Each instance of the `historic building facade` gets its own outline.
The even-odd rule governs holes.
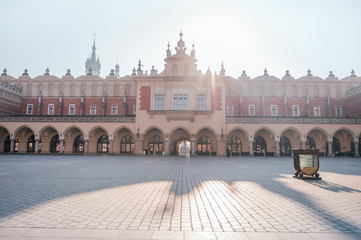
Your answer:
[[[292,77],[288,71],[282,79],[269,75],[266,68],[263,75],[252,79],[244,73],[237,79],[226,76],[223,62],[218,74],[212,74],[209,68],[204,75],[197,68],[194,46],[188,55],[181,33],[175,52],[166,49],[165,69],[159,73],[153,67],[149,73],[143,71],[140,60],[137,68],[129,76],[119,77],[119,65],[105,78],[100,77],[100,61],[96,58],[94,41],[92,56],[86,63],[86,76],[73,77],[69,69],[61,78],[51,75],[49,69],[41,76],[31,78],[26,70],[19,78],[10,77],[5,70],[0,77],[0,115],[0,152],[19,153],[110,154],[161,154],[168,155],[184,153],[184,149],[190,149],[190,155],[217,155],[224,156],[228,147],[234,156],[245,155],[266,155],[277,156],[290,155],[293,148],[318,148],[323,155],[330,156],[360,155],[361,115],[361,79],[352,71],[351,75],[340,80],[331,73],[325,80],[312,75],[310,69],[306,76],[296,79]]]

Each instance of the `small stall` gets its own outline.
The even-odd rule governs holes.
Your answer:
[[[317,149],[312,150],[310,149],[294,149],[293,152],[294,163],[294,167],[296,171],[293,177],[296,178],[310,180],[320,180],[322,179],[317,171],[318,171],[319,167],[319,150]]]

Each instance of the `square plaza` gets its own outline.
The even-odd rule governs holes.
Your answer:
[[[319,181],[305,181],[293,178],[293,159],[289,157],[216,157],[196,156],[188,157],[166,156],[129,156],[39,155],[0,155],[0,239],[7,239],[159,239],[330,239],[361,239],[361,163],[358,158],[338,157],[321,158],[319,173],[323,179]]]

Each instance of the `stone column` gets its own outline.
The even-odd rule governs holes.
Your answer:
[[[195,155],[195,139],[191,139],[191,155]]]
[[[226,156],[226,152],[225,141],[220,137],[217,141],[217,154],[215,155],[220,156]]]
[[[35,135],[35,153],[39,153],[39,144],[40,140],[39,135],[37,132]]]
[[[89,144],[89,138],[88,134],[84,134],[84,154],[88,154]]]
[[[275,149],[276,153],[275,153],[277,157],[280,156],[280,141],[276,141],[275,144]]]
[[[358,141],[354,141],[354,148],[355,154],[354,152],[354,157],[360,157],[359,150],[359,145],[358,147],[359,142]]]
[[[170,155],[170,147],[169,146],[170,142],[169,138],[166,138],[165,141],[165,155]]]
[[[253,149],[253,140],[250,140],[249,143],[249,156],[254,156]]]
[[[64,139],[60,139],[60,147],[59,154],[63,154],[64,152]]]
[[[302,149],[306,149],[306,141],[301,141],[301,143]]]
[[[15,151],[14,152],[15,148],[15,139],[14,134],[11,134],[12,137],[10,137],[11,144],[10,145],[10,153],[14,153]]]
[[[115,140],[109,140],[109,154],[113,154],[113,141]]]
[[[136,138],[135,141],[135,149],[134,154],[137,155],[144,155],[143,142],[143,137],[139,137],[141,138]]]
[[[40,140],[38,139],[36,139],[35,142],[35,153],[39,153],[39,144]]]
[[[327,153],[328,157],[330,157],[332,156],[332,141],[328,141],[327,144],[328,142],[328,155]]]
[[[111,133],[109,136],[109,154],[113,154],[113,147],[114,137]]]

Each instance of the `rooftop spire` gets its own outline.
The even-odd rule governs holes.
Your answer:
[[[101,65],[99,59],[96,58],[96,51],[95,40],[96,34],[94,34],[94,37],[92,49],[92,53],[90,58],[88,58],[85,64],[85,72],[87,75],[89,68],[91,68],[93,72],[93,75],[97,75],[98,76],[100,75],[100,71]]]
[[[95,42],[95,38],[96,34],[94,34],[94,38],[92,50],[92,54],[91,59],[92,61],[96,61],[96,54],[95,49],[96,51]]]

